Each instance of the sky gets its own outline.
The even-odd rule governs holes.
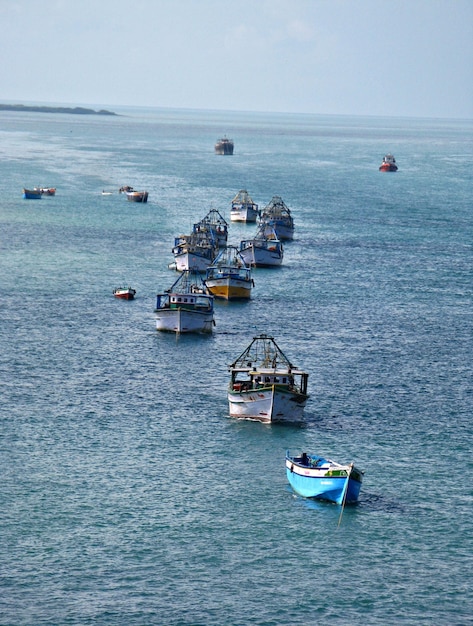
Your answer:
[[[33,102],[96,106],[113,109],[113,105],[218,110],[473,119],[473,0],[0,0],[0,102],[17,103]]]

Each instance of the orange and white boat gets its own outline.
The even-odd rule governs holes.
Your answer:
[[[379,168],[379,171],[388,172],[394,172],[398,170],[398,165],[397,167],[396,161],[393,155],[392,154],[388,154],[384,156],[382,163]]]

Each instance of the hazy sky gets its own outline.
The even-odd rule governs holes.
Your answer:
[[[126,105],[213,109],[344,114],[473,118],[473,0],[0,0],[0,102],[54,102],[103,106]]]

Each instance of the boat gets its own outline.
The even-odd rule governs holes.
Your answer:
[[[254,284],[251,273],[251,268],[246,265],[237,247],[235,246],[228,246],[220,251],[210,267],[207,268],[205,282],[208,291],[216,298],[220,298],[228,300],[243,299],[251,299],[251,291]]]
[[[398,170],[398,165],[397,167],[396,161],[393,155],[389,153],[383,157],[383,159],[382,163],[379,168],[379,171],[388,172],[394,172]]]
[[[286,205],[280,196],[273,196],[269,204],[261,211],[260,221],[273,226],[276,232],[278,239],[283,240],[292,240],[294,235],[294,221],[290,210]]]
[[[284,354],[271,336],[262,334],[255,337],[242,354],[229,366],[230,378],[228,391],[229,413],[233,417],[257,420],[266,423],[280,422],[295,423],[303,421],[304,408],[309,396],[307,392],[308,374],[294,366]]]
[[[185,270],[173,284],[170,289],[157,295],[155,314],[156,314],[156,330],[179,333],[211,333],[215,324],[214,319],[214,297],[208,294],[201,276],[194,270]]]
[[[205,232],[194,232],[189,235],[182,235],[175,238],[174,245],[172,251],[175,261],[175,269],[180,272],[193,269],[199,272],[205,272],[207,268],[211,265],[217,254],[218,248],[215,241],[209,233]]]
[[[103,190],[101,193],[102,196],[106,196],[113,195],[113,192],[111,191],[107,191]]]
[[[126,185],[119,188],[119,193],[125,193],[128,201],[142,203],[146,203],[148,199],[148,191],[136,191],[132,186]]]
[[[211,209],[203,219],[193,225],[193,233],[206,233],[210,239],[214,241],[216,246],[220,248],[227,246],[228,232],[228,222],[223,217],[217,209]]]
[[[318,455],[305,453],[294,454],[287,450],[285,463],[287,479],[295,493],[304,497],[326,500],[341,505],[349,503],[354,503],[358,500],[364,472],[352,464],[344,465]]]
[[[113,295],[117,298],[129,300],[133,300],[136,294],[136,290],[130,287],[118,287],[113,291]]]
[[[56,190],[56,188],[49,188],[41,187],[40,190],[42,195],[49,196],[55,196]]]
[[[284,255],[284,250],[282,242],[278,238],[276,232],[272,226],[262,223],[259,227],[255,236],[253,239],[243,240],[240,243],[240,253],[247,265],[258,267],[268,267],[281,265]]]
[[[146,191],[138,191],[132,190],[134,191],[125,191],[125,195],[126,195],[128,201],[140,203],[146,203],[148,199],[148,192]]]
[[[234,147],[233,140],[229,139],[225,136],[217,141],[215,145],[215,150],[216,154],[223,155],[233,155]]]
[[[240,190],[232,200],[230,217],[231,221],[238,222],[252,223],[256,221],[259,214],[258,205],[254,203],[252,199],[246,190]]]
[[[23,195],[24,199],[41,199],[42,195],[41,189],[36,187],[32,189],[29,189],[23,188]]]

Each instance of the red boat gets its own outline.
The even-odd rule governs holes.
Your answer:
[[[381,166],[379,167],[379,171],[388,172],[394,172],[398,170],[394,156],[392,154],[388,154],[384,156]]]
[[[120,288],[116,288],[113,292],[113,295],[117,298],[125,299],[127,300],[133,300],[136,294],[136,290],[135,290],[130,287],[118,287]]]

